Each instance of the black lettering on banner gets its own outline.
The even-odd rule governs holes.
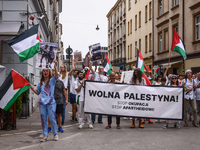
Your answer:
[[[155,97],[158,95],[153,95],[152,93],[153,99],[153,101],[155,101]]]
[[[141,100],[145,100],[145,94],[141,94]]]
[[[169,102],[169,95],[167,96],[168,95],[164,95],[164,103],[165,101]]]
[[[146,100],[149,101],[151,100],[151,95],[149,94],[146,95]]]
[[[124,98],[125,100],[128,96],[129,98],[129,93],[124,93]]]
[[[175,97],[173,96],[171,96],[170,102],[173,102],[171,101],[175,102]]]
[[[129,99],[135,99],[134,96],[133,92],[132,94],[131,92]]]
[[[178,102],[178,96],[175,98],[177,98],[176,102]]]
[[[89,95],[95,97],[97,92],[95,89],[95,91],[91,90],[89,90]]]
[[[159,101],[161,102],[163,95],[158,95]]]
[[[102,91],[98,91],[97,94],[98,97],[102,97],[103,94]]]

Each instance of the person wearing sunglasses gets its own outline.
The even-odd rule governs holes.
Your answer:
[[[179,123],[180,125],[180,121],[174,120],[166,120],[166,124],[163,126],[163,130],[164,129],[168,128],[169,124],[174,124],[175,129],[176,128],[180,128]],[[178,77],[177,79],[176,75],[172,75],[171,77],[171,81],[169,85],[169,86],[178,87],[176,86],[181,86],[178,81]]]

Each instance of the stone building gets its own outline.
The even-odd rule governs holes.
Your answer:
[[[126,0],[118,0],[115,4],[111,9],[107,15],[108,23],[108,55],[109,59],[111,62],[112,66],[116,66],[120,67],[121,70],[125,70],[126,68],[126,27]]]

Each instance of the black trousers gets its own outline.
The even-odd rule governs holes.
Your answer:
[[[110,115],[106,116],[108,117],[108,124],[112,124],[112,116]],[[116,124],[119,125],[120,123],[120,117],[118,116],[116,116]]]

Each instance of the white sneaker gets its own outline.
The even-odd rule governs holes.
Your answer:
[[[58,141],[59,139],[57,134],[55,135],[54,136],[54,141]]]
[[[48,140],[48,136],[43,137],[40,141],[41,142],[46,142]]]
[[[81,125],[79,125],[78,129],[82,129],[84,127]]]
[[[91,124],[89,124],[89,128],[92,129],[93,129],[93,125]]]

